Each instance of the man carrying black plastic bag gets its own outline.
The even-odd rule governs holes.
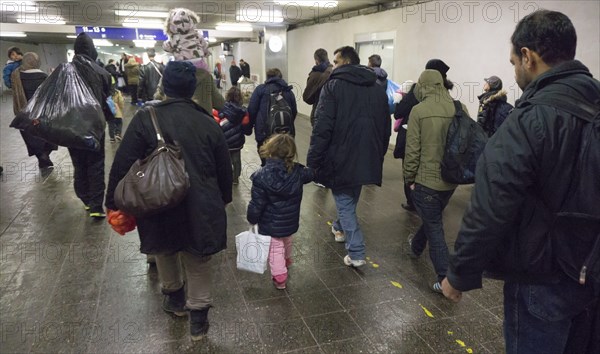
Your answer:
[[[105,218],[105,213],[102,206],[104,198],[105,186],[104,175],[104,160],[105,156],[104,145],[104,132],[100,139],[100,149],[96,151],[68,148],[74,168],[74,187],[77,197],[82,200],[91,218]],[[111,75],[96,63],[97,53],[91,37],[84,33],[79,33],[74,45],[75,56],[72,62],[86,84],[100,104],[105,115],[108,109],[106,99],[110,95]]]

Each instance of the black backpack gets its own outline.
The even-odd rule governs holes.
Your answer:
[[[554,259],[559,268],[571,278],[583,285],[591,283],[596,292],[600,291],[600,99],[593,105],[576,97],[568,96],[561,100],[556,97],[539,98],[533,97],[522,106],[529,104],[549,106],[571,114],[575,118],[585,121],[585,125],[581,130],[579,150],[577,156],[573,156],[574,164],[572,179],[564,182],[569,184],[568,192],[559,209],[551,211],[553,215],[553,221],[549,228],[549,234],[554,252]]]
[[[267,120],[267,136],[270,136],[274,134],[289,134],[295,137],[295,131],[294,127],[292,111],[290,106],[283,96],[283,91],[275,91],[270,93],[270,101]]]
[[[444,155],[441,164],[441,174],[444,181],[455,184],[471,184],[475,182],[475,168],[478,160],[485,147],[488,140],[488,136],[478,123],[470,118],[462,109],[461,101],[454,101],[456,112],[453,120],[448,129]]]

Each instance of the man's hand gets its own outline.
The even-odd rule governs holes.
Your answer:
[[[413,184],[409,184],[411,185],[409,186],[411,191],[414,190],[415,190],[415,183],[411,183]]]
[[[452,287],[447,278],[444,278],[441,284],[442,286],[443,295],[450,300],[456,303],[457,303],[461,300],[462,296],[462,292]]]

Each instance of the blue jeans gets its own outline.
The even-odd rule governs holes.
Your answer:
[[[356,213],[356,209],[361,192],[362,186],[356,186],[332,191],[337,208],[338,218],[333,224],[333,228],[338,231],[343,231],[346,238],[345,247],[349,255],[352,260],[365,260],[365,247],[363,234],[359,227]]]
[[[575,281],[564,276],[557,284],[538,284],[538,285],[508,282],[504,286],[504,332],[507,354],[526,353],[591,353],[600,350],[600,317],[599,296],[594,294],[590,286],[581,286]]]
[[[442,219],[442,213],[454,192],[454,190],[448,191],[436,191],[416,183],[415,188],[412,192],[413,202],[417,212],[422,220],[421,226],[412,240],[412,252],[417,255],[421,255],[429,241],[429,247],[430,257],[437,275],[440,282],[445,278],[448,266],[449,254],[447,245],[445,240]]]

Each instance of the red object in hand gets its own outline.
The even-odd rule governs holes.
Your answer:
[[[212,111],[213,117],[217,123],[220,123],[221,119],[219,116],[219,112],[217,110],[213,109]]]
[[[243,118],[242,123],[243,127],[244,126],[248,125],[250,122],[249,112],[248,114],[247,112]]]
[[[116,211],[112,210],[108,210],[108,216],[107,221],[115,231],[121,235],[125,235],[128,232],[133,231],[136,227],[136,222],[135,217],[118,210]]]

